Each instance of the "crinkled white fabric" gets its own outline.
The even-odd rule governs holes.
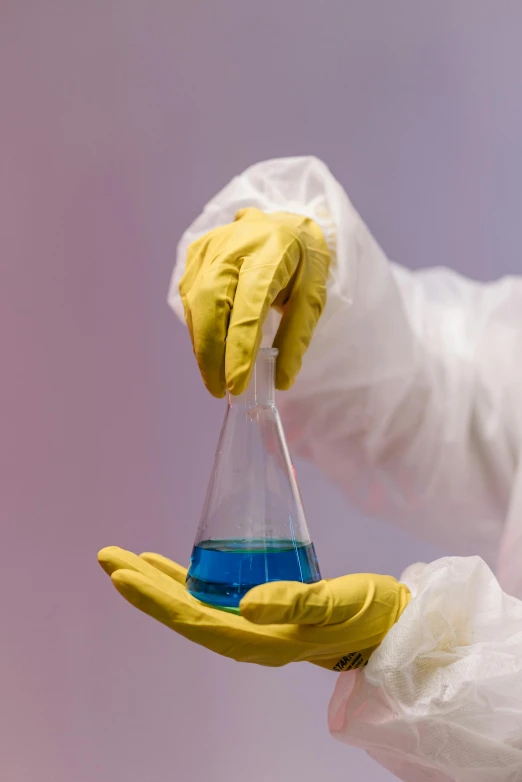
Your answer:
[[[169,295],[170,306],[183,318],[178,288],[189,243],[213,228],[232,221],[238,209],[252,205],[267,211],[293,211],[313,218],[321,226],[332,254],[327,304],[294,387],[277,398],[292,450],[313,460],[362,509],[450,547],[457,554],[477,554],[497,567],[499,581],[507,592],[522,597],[522,470],[519,465],[522,427],[522,279],[508,278],[487,284],[470,281],[444,268],[411,272],[389,261],[326,166],[315,158],[293,158],[258,163],[233,180],[206,207],[181,240]],[[330,709],[330,728],[342,740],[365,747],[378,761],[408,782],[427,780],[466,782],[522,782],[522,604],[504,594],[484,563],[477,559],[446,559],[405,575],[418,580],[418,594],[363,673],[341,675]]]
[[[401,618],[372,657],[364,672],[341,674],[329,708],[329,727],[334,736],[344,742],[363,748],[382,765],[406,782],[520,782],[522,778],[522,603],[502,591],[492,572],[479,557],[446,558],[418,568],[413,575],[415,596]],[[405,581],[411,583],[412,575],[404,574]]]

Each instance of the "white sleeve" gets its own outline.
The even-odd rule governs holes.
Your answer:
[[[405,574],[402,580],[413,581],[413,599],[396,625],[392,628],[363,671],[341,674],[329,707],[329,726],[333,735],[343,742],[363,748],[379,763],[405,782],[428,780],[435,782],[511,782],[522,779],[522,602],[504,593],[486,564],[479,557],[461,558],[453,557],[443,559]]]
[[[486,559],[498,545],[518,458],[520,425],[514,396],[521,390],[514,377],[522,330],[522,279],[507,278],[491,284],[474,283],[445,268],[413,273],[389,261],[326,166],[315,158],[291,158],[258,163],[236,178],[212,200],[181,239],[169,295],[169,305],[183,318],[178,289],[189,243],[216,226],[231,222],[239,208],[253,205],[268,212],[291,211],[311,217],[321,226],[332,254],[327,303],[293,389],[277,396],[291,450],[312,459],[325,473],[342,486],[351,501],[371,515],[389,519],[440,542],[451,544],[454,553],[479,553]]]

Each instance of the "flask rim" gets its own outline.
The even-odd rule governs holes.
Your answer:
[[[276,358],[280,352],[277,348],[269,347],[259,348],[258,357],[263,358]]]

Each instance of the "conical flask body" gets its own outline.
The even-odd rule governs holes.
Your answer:
[[[289,580],[311,583],[321,578],[314,547],[308,532],[302,502],[280,419],[274,400],[274,366],[278,350],[262,349],[259,353],[248,389],[238,397],[229,396],[225,417],[217,447],[213,469],[193,550],[187,578],[187,588],[194,597],[213,606],[230,610],[237,610],[241,599],[251,587],[270,581]]]

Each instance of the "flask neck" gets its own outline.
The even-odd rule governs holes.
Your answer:
[[[257,359],[254,366],[249,384],[247,388],[242,394],[235,396],[228,393],[228,403],[230,407],[238,407],[271,406],[275,404],[275,365],[278,353],[278,350],[274,348],[263,348],[259,350]]]

